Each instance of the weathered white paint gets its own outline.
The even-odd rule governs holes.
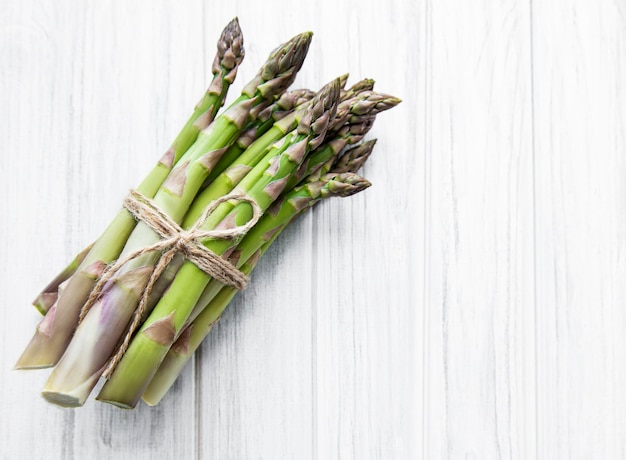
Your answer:
[[[499,459],[626,458],[626,301],[626,151],[623,83],[626,76],[626,3],[619,1],[457,1],[453,0],[320,2],[295,5],[287,2],[68,1],[5,0],[0,17],[0,172],[1,176],[0,359],[1,377],[0,458],[120,459],[193,458],[246,459]],[[276,44],[305,29],[316,35],[296,86],[317,87],[347,70],[355,79],[375,77],[378,89],[404,98],[402,106],[381,116],[370,136],[380,140],[364,173],[375,185],[355,198],[325,202],[283,234],[254,273],[252,285],[237,298],[168,397],[156,408],[141,406],[131,413],[92,401],[79,410],[63,410],[49,405],[37,395],[48,373],[10,371],[38,319],[30,298],[72,255],[96,237],[116,211],[127,188],[133,186],[163,152],[207,84],[214,43],[223,25],[238,14],[245,35],[247,55],[232,94],[242,87]]]

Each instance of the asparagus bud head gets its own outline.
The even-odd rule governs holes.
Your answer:
[[[270,55],[267,61],[261,68],[255,78],[247,84],[242,93],[251,98],[260,95],[262,99],[268,100],[280,94],[288,88],[293,82],[304,61],[308,51],[312,37],[312,32],[305,32],[294,37],[285,43],[276,48]]]
[[[370,182],[364,178],[354,173],[348,172],[339,174],[333,173],[322,176],[320,182],[324,184],[320,192],[321,198],[326,198],[335,196],[340,197],[347,197],[360,192],[371,186]]]
[[[321,144],[329,127],[335,118],[339,101],[341,85],[341,80],[338,78],[329,83],[322,88],[311,102],[304,116],[297,127],[298,133],[308,135],[310,139],[308,144],[311,151]]]
[[[371,154],[375,145],[377,140],[373,139],[353,147],[345,152],[335,163],[332,168],[332,172],[335,173],[355,172],[359,170]]]
[[[238,68],[244,58],[245,54],[243,43],[243,35],[239,25],[238,19],[234,18],[224,29],[217,44],[217,52],[212,67],[213,74],[219,74],[222,69],[229,72],[224,75],[224,80],[231,84],[234,82]]]

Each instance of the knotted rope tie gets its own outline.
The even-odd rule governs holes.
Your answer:
[[[79,323],[83,321],[89,310],[97,301],[107,283],[125,264],[142,255],[154,251],[163,251],[141,296],[139,304],[133,315],[132,322],[125,335],[122,343],[111,359],[103,374],[106,378],[110,375],[129,346],[131,338],[141,321],[150,295],[157,280],[176,254],[180,253],[204,272],[222,283],[240,290],[247,286],[248,278],[229,262],[211,251],[202,244],[203,239],[230,239],[245,235],[256,223],[262,215],[262,211],[257,203],[249,197],[240,193],[232,193],[219,198],[210,203],[195,224],[187,230],[183,229],[152,201],[133,189],[125,199],[123,205],[136,219],[145,223],[162,238],[160,241],[132,252],[119,259],[105,269],[80,312]],[[250,203],[253,213],[252,218],[244,225],[223,229],[204,230],[200,229],[211,213],[221,204],[231,200]]]

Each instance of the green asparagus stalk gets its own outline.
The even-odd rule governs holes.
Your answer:
[[[355,92],[353,96],[342,101],[337,110],[337,115],[332,127],[328,131],[325,143],[309,156],[292,177],[285,190],[290,190],[305,177],[311,178],[313,174],[327,162],[331,163],[347,145],[353,145],[361,141],[372,125],[376,115],[383,111],[390,110],[402,101],[398,98],[364,89],[357,93],[353,87],[351,91]],[[359,87],[366,88],[371,80],[363,80]],[[326,170],[317,174],[313,179],[316,180],[330,170]]]
[[[286,194],[284,198],[274,203],[270,209],[263,217],[248,233],[231,255],[231,259],[242,272],[249,274],[256,265],[259,259],[289,223],[320,200],[333,196],[349,196],[368,187],[370,183],[355,174],[370,156],[376,142],[375,138],[351,148],[338,158],[333,158],[328,161],[334,163],[333,172],[318,179],[317,183],[305,177],[303,184]],[[148,405],[156,405],[167,392],[202,341],[210,331],[237,292],[234,288],[222,284],[212,279],[199,299],[180,336],[172,346],[158,370],[148,386],[142,398]]]
[[[370,155],[376,142],[375,139],[350,148],[340,157],[341,151],[345,145],[353,145],[361,140],[371,127],[374,119],[375,112],[362,117],[353,117],[341,132],[341,137],[326,142],[307,157],[299,169],[291,178],[285,189],[290,190],[296,182],[314,182],[318,181],[332,170],[334,173],[355,172],[361,167]],[[211,280],[198,302],[196,307],[191,313],[189,321],[193,320],[206,304],[219,292],[223,286],[218,280]],[[390,97],[390,100],[394,100],[394,104],[400,102],[399,99]],[[300,180],[303,175],[307,177]],[[352,124],[353,120],[358,123]]]
[[[252,143],[244,153],[237,159],[206,189],[195,199],[183,223],[183,227],[187,228],[194,224],[201,215],[204,209],[214,200],[231,192],[245,174],[253,168],[266,153],[271,143],[285,135],[287,131],[295,126],[306,110],[306,106],[275,123],[271,130]],[[347,74],[338,78],[342,93],[347,94],[342,90],[347,80]],[[334,120],[331,126],[335,126]]]
[[[136,219],[123,208],[93,246],[69,280],[62,294],[39,325],[31,341],[14,368],[21,369],[49,367],[56,363],[65,349],[77,323],[80,309],[92,290],[97,278],[91,273],[90,266],[107,264],[119,256],[121,250],[136,226]],[[235,18],[224,30],[218,42],[218,50],[213,68],[214,78],[202,101],[197,105],[192,115],[166,153],[139,186],[136,191],[152,199],[162,185],[170,172],[197,137],[200,130],[208,126],[224,101],[229,86],[235,77],[237,69],[244,56],[243,41],[238,22]]]
[[[289,114],[296,109],[304,109],[306,105],[313,97],[315,93],[307,89],[299,89],[284,93],[277,101],[259,113],[257,117],[251,121],[242,134],[223,156],[213,170],[207,179],[207,185],[213,181],[233,163],[237,160],[243,151],[247,149],[251,143],[255,141],[272,128],[273,124]],[[359,84],[354,85],[348,92],[343,91],[348,78],[348,74],[344,74],[339,77],[342,93],[346,93],[346,98],[351,95],[359,88]],[[367,80],[368,84],[373,84],[373,80]]]
[[[236,294],[237,290],[233,288],[225,288],[218,291],[210,306],[203,311],[204,315],[196,320],[199,322],[185,328],[178,339],[172,346],[143,394],[142,399],[149,405],[154,406],[162,399],[178,377],[204,337],[210,332],[213,326],[219,319],[222,313]],[[241,272],[248,275],[254,266],[252,260],[240,268]]]
[[[196,140],[201,131],[209,126],[224,103],[229,88],[235,80],[239,66],[244,57],[243,36],[240,29],[237,18],[234,18],[224,30],[217,44],[218,49],[212,67],[213,79],[205,94],[196,106],[193,114],[173,143],[174,158],[180,158]]]
[[[376,140],[371,140],[348,149],[341,157],[342,161],[338,162],[337,158],[330,159],[329,163],[338,163],[336,167],[332,167],[332,174],[345,173],[356,173],[370,155],[375,145]],[[204,290],[189,318],[188,322],[193,321],[206,305],[210,303],[212,298],[225,286],[217,280],[213,279]],[[245,261],[247,257],[251,255],[248,242],[247,245],[239,246],[235,252],[237,255],[237,261]],[[303,184],[308,183],[324,181],[322,176],[330,172],[330,167],[325,170],[323,175],[319,175],[317,170],[313,176],[305,178],[302,182]],[[258,230],[264,226],[259,222],[248,234],[264,234],[266,230]],[[279,206],[283,198],[273,205],[269,214],[275,214],[277,206]],[[269,216],[265,216],[260,221],[267,222],[271,222],[274,227],[276,226]],[[337,182],[331,185],[335,188],[332,190],[339,193]],[[267,234],[271,235],[270,229],[267,229]],[[245,240],[250,241],[251,239],[246,236]],[[258,239],[263,241],[263,237]],[[243,252],[240,247],[244,248]]]
[[[351,149],[342,156],[342,163],[340,166],[341,172],[355,171],[360,167],[370,154],[376,141],[369,141]],[[188,321],[193,321],[195,317],[214,296],[219,296],[225,301],[234,295],[235,290],[229,287],[225,287],[216,280],[211,280],[198,302],[198,306],[193,310]],[[247,235],[244,241],[263,241],[263,239],[254,236],[264,233],[268,235],[277,234],[278,225],[272,215],[266,215],[250,232],[251,240]],[[237,247],[237,258],[241,261],[245,261],[250,255],[250,248],[247,253],[245,249],[251,247],[250,243],[243,244]],[[268,222],[276,228],[264,228],[263,222]],[[210,313],[208,313],[209,322],[213,322],[210,318],[215,314],[215,309]],[[229,296],[221,291],[224,289],[227,291],[232,291],[232,295]],[[344,106],[354,108],[359,106],[354,103],[349,106]],[[336,155],[328,161],[331,163],[336,160]],[[330,189],[334,191],[337,189],[335,181],[335,187]],[[354,138],[351,143],[357,142],[357,138]],[[288,209],[294,210],[287,205],[284,206]],[[229,190],[223,190],[224,194]],[[292,196],[295,200],[297,195]],[[305,189],[310,192],[310,188]],[[188,348],[184,346],[180,349]],[[184,359],[182,364],[187,361]],[[382,104],[379,105],[382,110]],[[363,137],[359,135],[358,139]],[[280,216],[284,216],[284,212]],[[226,305],[224,302],[220,304]]]
[[[170,347],[173,343],[211,277],[188,260],[182,266],[168,290],[131,342],[129,347],[99,394],[97,399],[130,409],[135,406]],[[237,192],[244,194],[255,201],[261,210],[265,211],[279,195],[291,174],[295,171],[309,150],[319,145],[329,124],[334,117],[339,96],[339,82],[335,81],[332,85],[327,85],[313,101],[307,113],[300,122],[295,135],[287,136],[280,148],[271,150],[270,154],[246,175],[237,188]],[[225,202],[218,206],[203,225],[205,230],[234,228],[252,219],[252,208],[249,203],[242,202],[236,203]],[[237,240],[221,240],[209,239],[203,244],[216,254],[227,257],[237,245]]]
[[[57,301],[59,288],[62,284],[72,277],[87,255],[93,246],[93,243],[85,248],[46,286],[33,302],[33,306],[37,308],[42,315],[45,315],[52,306]]]
[[[369,156],[375,144],[376,140],[372,140],[351,148],[346,153],[341,156],[342,162],[333,168],[333,173],[356,172],[366,160]],[[146,316],[151,310],[165,290],[170,284],[183,262],[182,258],[176,257],[169,265],[165,272],[161,274],[156,284],[153,288],[146,310]],[[225,286],[217,280],[212,279],[198,301],[188,320],[189,322],[193,320],[211,300]],[[319,171],[323,171],[323,173],[316,172],[315,178],[318,182],[321,176],[328,173],[338,158],[334,157],[321,166]],[[195,223],[195,219],[191,220],[186,219],[184,222],[186,228]],[[311,178],[307,178],[307,182],[314,182]],[[232,189],[224,190],[225,194]]]
[[[301,66],[310,42],[311,34],[307,33],[294,38],[272,53],[258,75],[247,85],[239,98],[207,128],[201,132],[196,141],[187,151],[154,197],[154,202],[175,221],[179,223],[204,180],[219,157],[238,135],[248,119],[250,110],[271,100],[277,92],[282,92],[294,79],[297,71]],[[77,338],[82,337],[95,348],[89,336],[106,336],[93,353],[105,361],[117,341],[134,310],[139,296],[147,282],[158,254],[153,252],[145,254],[124,265],[117,273],[109,291],[124,291],[125,295],[118,292],[106,292],[91,310],[95,316],[104,315],[110,327],[89,333],[91,321],[85,321],[84,332],[76,331],[73,342],[78,343],[74,348],[82,346]],[[38,333],[22,356],[31,363],[56,362],[64,352],[73,334],[82,304],[65,309],[62,323],[58,328],[56,319],[51,323],[48,335]],[[139,223],[128,239],[121,257],[159,240],[159,236],[144,223]],[[69,380],[63,377],[57,380],[57,375],[66,375],[60,371],[52,374],[45,394],[55,399],[59,393],[61,398],[68,397],[68,404],[79,403],[81,398],[75,399],[68,388]],[[94,363],[82,364],[78,355],[70,353],[63,366],[72,367],[75,360],[80,361],[75,365],[84,370],[94,368]],[[74,371],[73,375],[77,381],[84,377],[84,372]],[[113,306],[107,296],[117,300]]]
[[[294,129],[306,113],[306,108],[295,112],[274,123],[271,129],[252,143],[238,158],[205,189],[195,198],[183,222],[183,227],[188,227],[194,224],[209,204],[216,199],[231,192],[236,185],[265,157],[269,149],[277,142],[281,142],[284,137]]]
[[[359,169],[369,156],[375,144],[376,140],[371,140],[351,148],[337,160],[339,152],[334,151],[327,142],[324,146],[324,150],[320,148],[316,149],[311,155],[315,160],[308,162],[309,166],[308,172],[310,172],[314,164],[322,158],[329,158],[326,163],[320,166],[318,171],[315,171],[315,175],[307,178],[307,182],[319,181],[320,177],[328,173],[332,169],[333,173],[355,172]],[[212,297],[216,295],[223,286],[218,280],[211,280],[198,302],[198,307],[202,307],[210,302]],[[172,267],[169,268],[167,272],[163,274],[159,280],[160,286],[168,286],[168,284],[176,273],[182,261],[177,264],[171,263]],[[345,139],[350,146],[362,138],[362,133],[358,135],[354,135],[349,132],[345,134]],[[195,223],[195,217],[191,219],[186,218],[184,222],[185,226],[187,227]],[[201,309],[198,311],[194,310],[190,316],[189,321],[193,321]],[[221,191],[224,195],[232,190],[232,187],[226,188]],[[164,290],[158,290],[155,285],[152,297],[159,297],[154,294]],[[328,154],[329,149],[334,153],[332,156]],[[389,97],[390,101],[396,99]],[[382,111],[382,105],[378,104]],[[373,110],[373,114],[378,112]],[[332,144],[336,147],[337,143]],[[357,87],[357,83],[353,88]],[[362,90],[366,90],[365,86]],[[333,126],[337,123],[333,122]],[[215,196],[219,196],[219,192]]]
[[[235,79],[239,65],[244,58],[243,40],[237,19],[235,17],[224,30],[218,42],[218,51],[214,59],[212,68],[213,80],[200,101],[167,152],[162,162],[175,162],[193,144],[201,130],[207,127],[213,120],[219,109],[223,104],[229,87]],[[92,247],[93,242],[89,247],[80,252],[65,269],[46,286],[32,303],[44,316],[57,299],[59,285],[73,275]],[[303,90],[292,95],[295,104],[309,93]],[[285,104],[282,100],[283,103],[276,108],[286,110]],[[155,193],[145,193],[151,198]],[[163,183],[164,177],[159,184]]]
[[[254,267],[260,257],[289,223],[320,200],[333,196],[349,196],[362,190],[371,184],[355,175],[369,157],[376,143],[375,139],[353,147],[344,153],[336,163],[332,173],[322,177],[315,183],[305,178],[304,183],[285,195],[283,199],[277,201],[263,217],[248,233],[230,257],[243,272],[249,273]],[[212,279],[213,289],[207,288],[200,298],[194,311],[200,311],[197,319],[192,315],[183,332],[168,353],[143,396],[144,401],[151,405],[157,404],[174,382],[193,353],[218,319],[237,291]]]
[[[204,209],[214,200],[230,192],[239,182],[265,155],[271,144],[281,139],[299,123],[306,110],[306,103],[304,107],[289,114],[274,123],[272,127],[256,140],[217,177],[213,181],[193,202],[183,223],[184,228],[193,225],[202,214]],[[357,119],[352,115],[358,113],[362,118],[367,113],[374,114],[389,107],[383,107],[383,103],[373,104],[365,104],[370,99],[381,98],[370,91],[363,90],[366,99],[362,100],[361,93],[353,88],[349,91],[343,93],[347,100],[341,102],[337,110],[337,117],[341,117],[338,122],[335,118],[328,130],[337,130],[346,123]],[[345,146],[352,134],[347,132],[343,143],[336,142],[330,147],[338,152]],[[292,178],[285,190],[291,189],[300,180],[301,176]],[[338,78],[341,87],[346,84],[347,74]],[[306,166],[302,165],[301,170],[306,173]],[[317,160],[319,155],[313,157]]]
[[[393,96],[369,90],[363,90],[348,99],[343,100],[338,108],[338,117],[329,135],[335,130],[347,123],[354,124],[361,122],[366,117],[372,116],[392,108],[399,104],[401,100]]]
[[[305,89],[299,89],[286,92],[276,101],[257,115],[257,117],[248,124],[245,129],[236,141],[224,154],[213,169],[204,184],[208,185],[213,181],[223,172],[256,140],[272,128],[273,124],[288,115],[295,109],[303,109],[305,104],[311,100],[315,93]]]
[[[76,331],[63,357],[53,371],[44,388],[43,394],[49,401],[66,406],[82,405],[100,376],[106,363],[129,323],[158,258],[158,253],[151,251],[128,262],[119,270],[107,289],[89,311]],[[201,133],[196,142],[186,153],[154,198],[154,202],[173,220],[180,223],[191,202],[219,157],[235,140],[249,119],[251,110],[264,104],[285,90],[292,82],[303,61],[310,42],[311,34],[307,33],[295,37],[272,53],[252,84],[247,85],[239,98],[206,129]],[[160,238],[147,224],[140,222],[128,241],[122,256],[157,242]]]
[[[305,182],[315,181],[318,174],[325,175],[331,171],[336,174],[341,173],[358,171],[368,159],[377,141],[376,139],[373,139],[352,147],[347,150],[340,156],[331,158],[316,171],[312,175],[305,178]]]
[[[301,185],[285,195],[284,199],[274,204],[272,212],[266,213],[241,242],[237,248],[235,257],[238,268],[248,275],[253,270],[259,259],[289,223],[306,210],[321,200],[334,196],[347,197],[359,192],[370,186],[368,181],[350,172],[338,174],[334,172],[323,177],[318,182]],[[222,285],[214,297],[202,305],[201,313],[185,328],[171,348],[143,395],[142,399],[149,405],[157,404],[167,392],[195,351],[220,317],[237,292],[234,288]],[[373,144],[368,144],[368,156]]]
[[[217,44],[218,49],[212,66],[213,78],[203,97],[195,107],[193,112],[167,151],[137,189],[143,195],[152,198],[178,160],[195,141],[200,131],[210,124],[225,100],[229,86],[233,83],[239,66],[244,56],[243,39],[237,18],[235,18],[224,29]],[[109,262],[118,256],[136,223],[133,217],[125,210],[121,210],[97,242],[87,254],[82,253],[74,258],[86,262],[81,265],[80,270],[97,261]],[[44,296],[38,296],[35,307],[46,312],[52,307],[50,301],[59,297],[53,287],[57,281],[56,277],[43,291]],[[83,292],[89,283],[86,279],[81,279],[82,283],[74,282],[70,290],[79,289]],[[75,267],[72,274],[79,269]],[[68,267],[72,266],[74,260]]]
[[[188,228],[195,223],[209,203],[213,200],[232,191],[242,174],[235,173],[239,169],[245,169],[245,173],[251,169],[253,161],[246,160],[258,156],[259,151],[268,147],[273,138],[271,134],[262,139],[258,139],[254,146],[250,145],[255,139],[256,133],[248,133],[244,132],[220,160],[207,180],[210,184],[210,191],[204,190],[194,201],[183,222],[183,228]],[[268,108],[268,116],[277,121],[302,104],[309,101],[314,93],[309,90],[293,90],[283,94],[279,100]],[[333,147],[332,152],[339,154],[337,142],[330,146],[326,143],[311,154],[318,162],[331,156],[326,152]],[[158,282],[163,286],[167,286],[172,280],[180,265],[173,262],[167,272],[162,274]],[[260,123],[266,123],[265,115],[261,114],[258,119],[248,125],[253,127],[249,130],[256,132],[261,131],[265,133],[267,129],[260,128]],[[333,156],[327,161],[328,167],[321,166],[322,174],[317,174],[316,180],[328,172],[337,156]],[[362,134],[355,136],[347,131],[346,136],[347,144],[353,144],[362,138]],[[349,92],[343,92],[344,97],[354,93],[355,85]],[[234,158],[226,158],[230,151],[235,153]],[[222,169],[222,174],[218,175],[215,184],[215,173]],[[225,167],[219,167],[223,163],[230,167],[224,172]],[[209,284],[216,284],[221,285],[216,279]],[[287,127],[283,127],[278,132],[284,132]],[[241,157],[238,156],[245,151],[245,155]],[[308,166],[310,171],[313,166]],[[153,293],[157,290],[155,286]],[[320,152],[323,146],[324,150]]]

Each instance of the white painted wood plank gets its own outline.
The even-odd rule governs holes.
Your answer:
[[[43,385],[47,372],[19,373],[11,370],[40,316],[29,304],[50,275],[70,259],[73,251],[78,249],[84,235],[77,220],[67,218],[76,214],[76,200],[68,198],[75,189],[71,181],[79,165],[78,137],[72,135],[73,130],[79,130],[79,120],[73,110],[81,103],[74,93],[73,77],[78,69],[72,56],[81,53],[82,24],[72,22],[82,14],[83,8],[78,5],[72,18],[57,15],[54,9],[31,2],[5,2],[0,20],[0,57],[3,64],[0,70],[0,99],[3,109],[0,118],[0,134],[4,147],[0,156],[2,180],[1,229],[2,272],[0,337],[2,352],[0,356],[0,390],[3,396],[0,424],[2,458],[22,458],[28,454],[33,458],[72,458],[72,445],[74,414],[46,404],[35,389]],[[60,10],[69,7],[69,1],[58,5]]]
[[[534,421],[533,374],[534,345],[532,308],[533,304],[533,188],[531,144],[531,113],[529,4],[511,1],[464,2],[438,1],[429,3],[427,101],[428,107],[426,185],[426,209],[425,356],[424,369],[426,381],[423,458],[533,458],[535,439]]]
[[[623,389],[626,385],[624,328],[625,268],[623,255],[625,250],[624,218],[626,214],[624,187],[626,172],[623,82],[626,63],[626,10],[623,2],[533,2],[534,97],[536,143],[535,147],[537,263],[537,368],[538,456],[545,458],[624,458],[626,454],[624,431],[626,419],[626,400]]]
[[[111,2],[94,4],[85,17],[87,33],[85,38],[86,48],[94,51],[83,58],[84,92],[91,97],[84,99],[83,111],[88,117],[84,124],[85,158],[89,151],[103,157],[99,171],[108,171],[107,177],[103,177],[105,190],[116,190],[112,198],[120,201],[128,187],[138,183],[175,137],[208,84],[211,64],[203,62],[205,35],[201,15],[193,15],[193,10],[202,10],[201,2],[187,3],[189,9],[179,8],[174,2],[144,3]],[[94,401],[76,412],[76,432],[74,443],[77,458],[150,458],[157,455],[163,458],[192,458],[197,455],[196,404],[194,378],[181,380],[170,397],[155,409],[142,405],[132,412],[125,412]],[[208,51],[213,53],[220,28],[209,41]],[[92,180],[103,182],[98,173]],[[118,102],[114,105],[108,103],[111,98]],[[98,220],[95,216],[89,218],[90,223]],[[96,194],[89,202],[100,199]],[[114,158],[106,158],[111,151]]]
[[[286,256],[284,248],[276,247],[269,251],[253,275],[253,281],[244,293],[239,294],[208,338],[197,358],[199,457],[204,458],[310,458],[312,442],[311,419],[311,316],[308,301],[312,289],[305,282],[306,268],[312,262],[308,249],[312,235],[305,226],[294,235],[282,235],[292,240]],[[216,29],[224,19],[238,15],[244,35],[246,56],[230,95],[232,100],[247,81],[253,77],[272,49],[295,34],[311,28],[304,20],[283,23],[284,27],[266,27],[274,21],[272,11],[257,3],[236,3],[205,10],[205,22]],[[309,57],[296,86],[301,86],[307,72],[314,68]]]
[[[190,112],[206,86],[201,18],[167,1],[146,10],[146,4],[123,5],[119,2],[98,2],[79,9],[69,2],[53,5],[24,1],[16,10],[7,43],[23,48],[7,74],[8,82],[3,94],[9,94],[9,119],[19,116],[19,124],[7,127],[10,150],[26,153],[18,165],[23,171],[10,177],[12,187],[23,198],[19,208],[11,209],[14,222],[25,221],[11,229],[12,239],[27,244],[34,238],[42,243],[24,254],[38,283],[31,282],[29,273],[19,274],[21,282],[2,291],[29,298],[8,300],[3,304],[17,306],[10,314],[23,318],[10,359],[14,361],[32,333],[36,315],[29,310],[28,303],[37,290],[75,251],[98,235],[116,211],[127,188],[139,182],[145,172],[160,156]],[[9,381],[23,390],[10,408],[26,414],[12,428],[19,435],[8,437],[2,449],[38,458],[152,458],[156,453],[170,459],[179,454],[188,459],[196,454],[195,396],[193,378],[174,391],[178,396],[153,411],[143,407],[132,413],[92,402],[78,411],[62,411],[45,403],[37,394],[48,372],[12,373]],[[37,234],[24,237],[13,233],[32,226]],[[33,433],[43,433],[35,447],[31,441]],[[43,161],[43,166],[29,166],[26,162]],[[10,254],[7,260],[19,260],[18,254]],[[9,246],[9,251],[20,251],[20,247]],[[32,426],[33,421],[41,420],[42,426]],[[28,176],[28,167],[34,171],[35,177]],[[6,320],[2,324],[11,328],[12,321]],[[29,208],[35,211],[31,217],[25,213]],[[16,52],[8,48],[9,58]],[[6,280],[16,276],[7,272]]]
[[[311,257],[307,250],[312,236],[306,225],[297,225],[293,230],[283,235],[280,244],[268,252],[254,274],[253,283],[245,292],[239,295],[211,334],[196,361],[202,371],[198,378],[200,450],[201,457],[237,458],[310,458],[312,450],[311,409],[311,320],[309,302],[311,287],[302,281],[311,263]]]
[[[396,315],[379,308],[376,298],[357,288],[353,299],[346,300],[354,291],[345,287],[368,275],[362,257],[370,263],[377,258],[363,253],[363,248],[378,244],[376,229],[368,239],[358,230],[365,225],[367,212],[363,201],[353,201],[359,205],[328,203],[328,209],[341,209],[340,215],[330,217],[323,211],[301,220],[283,236],[254,274],[252,286],[238,298],[212,333],[196,362],[202,367],[199,379],[201,455],[225,458],[334,458],[340,454],[357,451],[361,458],[386,452],[401,458],[408,454],[412,442],[409,409],[413,389],[410,384],[410,330],[407,320],[414,310],[405,304]],[[353,80],[367,76],[377,77],[383,91],[394,92],[393,82],[404,82],[407,74],[381,65],[382,48],[388,44],[375,41],[375,35],[361,43],[355,37],[373,21],[373,12],[365,19],[336,8],[336,15],[320,14],[331,5],[302,6],[298,14],[289,11],[284,26],[271,31],[262,25],[272,23],[275,9],[250,4],[239,18],[248,44],[246,62],[239,75],[240,86],[264,60],[269,50],[293,34],[309,29],[316,32],[309,56],[295,86],[317,87],[336,76],[350,70]],[[412,153],[400,141],[393,143],[384,134],[381,143],[390,142],[380,155],[390,150],[400,163]],[[334,349],[323,342],[327,333],[340,333],[347,338],[346,346]],[[326,374],[341,374],[353,384],[338,388],[335,380],[327,381]],[[362,307],[367,309],[377,318],[368,322],[352,316]],[[392,63],[403,58],[408,46],[403,40],[395,53],[391,53]],[[325,315],[327,307],[346,312],[347,316]],[[362,355],[351,340],[373,349]],[[345,446],[345,453],[334,450],[338,435]],[[404,125],[410,133],[414,120],[408,119]],[[344,370],[345,363],[357,362],[357,367]],[[387,186],[384,172],[378,190]],[[390,363],[385,361],[392,351],[397,357]],[[335,408],[336,395],[346,401]],[[361,322],[363,330],[355,331],[354,321]],[[385,324],[376,320],[388,321],[390,314],[396,323]],[[404,328],[402,334],[395,334],[397,323]],[[319,229],[312,219],[324,219]],[[381,19],[381,24],[391,24],[390,17]],[[337,254],[337,259],[326,260],[329,254]],[[396,9],[390,15],[406,16]],[[391,372],[379,371],[379,363]],[[386,171],[397,171],[391,163]],[[381,279],[375,272],[369,278]],[[399,231],[400,240],[408,235]],[[393,340],[394,350],[386,345]],[[359,16],[368,9],[360,7]],[[396,295],[403,299],[406,291]]]
[[[342,458],[415,458],[421,443],[418,421],[421,417],[421,371],[413,372],[421,358],[421,299],[418,294],[422,289],[424,173],[423,138],[423,62],[421,32],[424,21],[423,3],[395,2],[386,4],[385,8],[360,8],[354,4],[359,13],[350,16],[347,38],[349,45],[342,56],[355,78],[366,76],[376,78],[376,90],[396,94],[405,100],[398,108],[380,115],[369,137],[379,139],[370,162],[365,166],[364,174],[373,184],[372,188],[347,200],[324,203],[314,213],[315,256],[320,260],[316,268],[316,282],[323,289],[314,300],[315,329],[317,457],[325,459]]]

